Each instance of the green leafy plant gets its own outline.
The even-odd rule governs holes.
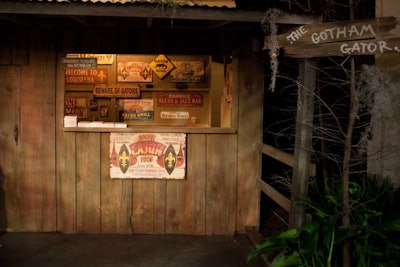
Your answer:
[[[399,242],[400,217],[396,209],[400,199],[399,190],[395,190],[387,181],[380,183],[375,179],[356,178],[349,185],[349,192],[351,203],[352,224],[345,227],[341,225],[341,189],[341,180],[332,179],[322,188],[315,182],[310,183],[309,197],[298,201],[307,207],[308,213],[312,219],[299,228],[287,230],[277,234],[267,237],[261,242],[256,247],[249,255],[247,260],[250,261],[263,253],[274,253],[274,257],[270,267],[298,266],[307,267],[341,267],[342,248],[343,242],[350,242],[353,252],[352,256],[355,266],[359,267],[378,266],[396,266],[400,262],[399,253],[400,249]]]

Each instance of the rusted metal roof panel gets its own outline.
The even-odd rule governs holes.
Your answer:
[[[65,2],[74,2],[89,3],[87,4],[94,3],[117,4],[138,3],[146,3],[166,5],[192,6],[220,7],[232,8],[236,8],[235,0],[179,0],[175,1],[169,0],[26,0],[29,2],[60,2],[58,3]]]

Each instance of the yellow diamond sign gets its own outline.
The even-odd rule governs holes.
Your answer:
[[[160,55],[152,61],[149,66],[157,76],[161,79],[166,75],[172,70],[175,68],[175,67],[169,59],[164,55]]]

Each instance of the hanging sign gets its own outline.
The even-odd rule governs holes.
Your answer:
[[[131,85],[125,84],[109,84],[105,85],[95,85],[93,90],[93,94],[95,97],[118,98],[140,98],[140,92],[141,86],[138,84]]]
[[[175,67],[171,61],[164,55],[159,55],[150,63],[150,67],[159,78],[162,79],[172,70],[175,68]]]
[[[110,133],[110,178],[139,179],[185,179],[186,157],[186,135],[182,133]]]
[[[107,83],[107,73],[108,75],[107,69],[66,69],[65,74],[65,82],[67,85],[70,84],[103,84]]]
[[[397,17],[384,17],[382,18],[351,21],[342,21],[327,23],[320,23],[300,26],[289,32],[276,36],[279,47],[283,48],[286,56],[304,58],[322,56],[347,55],[369,55],[387,53],[396,53],[400,52],[400,38],[388,38],[390,30],[394,29],[398,23]],[[266,37],[264,49],[269,49],[269,37]]]

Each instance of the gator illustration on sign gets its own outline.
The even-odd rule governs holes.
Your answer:
[[[164,55],[159,55],[150,63],[150,67],[159,78],[162,79],[172,70],[175,68],[175,67],[171,61]]]
[[[138,179],[185,179],[186,157],[186,135],[182,133],[110,133],[110,178]]]

